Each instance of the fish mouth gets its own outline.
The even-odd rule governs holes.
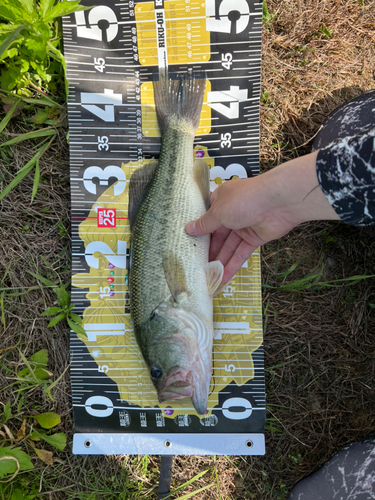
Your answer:
[[[166,377],[163,388],[158,394],[159,402],[162,403],[168,401],[190,398],[194,407],[198,414],[202,415],[206,413],[207,409],[208,388],[208,384],[195,376],[193,370],[186,370],[179,367],[173,367],[169,372]]]

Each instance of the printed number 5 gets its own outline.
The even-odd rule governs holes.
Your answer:
[[[235,32],[238,34],[244,31],[248,25],[250,16],[250,9],[246,0],[236,0],[236,3],[231,0],[222,0],[218,8],[219,19],[216,18],[215,6],[216,0],[206,0],[206,30],[208,31],[224,33],[231,33],[232,22],[235,22]],[[240,16],[236,21],[231,21],[228,15],[232,12],[239,12]]]
[[[109,22],[109,25],[106,29],[107,41],[110,42],[117,36],[118,30],[118,23],[116,15],[112,9],[104,5],[102,6],[97,6],[91,9],[88,15],[89,28],[86,27],[85,15],[83,11],[76,12],[75,15],[77,27],[77,36],[83,38],[94,40],[103,41],[103,36],[104,30],[100,29],[98,23],[103,20]]]

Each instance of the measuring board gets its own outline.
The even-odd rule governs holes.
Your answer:
[[[159,67],[167,66],[172,73],[183,74],[192,69],[206,72],[207,82],[201,118],[194,145],[194,156],[205,160],[210,166],[210,191],[234,177],[244,178],[259,174],[259,115],[262,2],[250,0],[187,0],[121,1],[107,0],[94,7],[92,0],[82,0],[81,4],[92,8],[63,18],[64,48],[69,86],[68,104],[72,221],[72,300],[76,313],[82,316],[87,337],[71,333],[71,378],[75,431],[73,454],[194,454],[260,455],[265,453],[264,442],[265,398],[263,368],[260,269],[260,251],[255,252],[228,286],[214,300],[214,334],[213,368],[207,414],[202,417],[195,412],[190,400],[159,403],[133,334],[130,317],[128,284],[130,232],[127,216],[129,180],[135,169],[158,157],[161,142],[154,105],[152,80]]]

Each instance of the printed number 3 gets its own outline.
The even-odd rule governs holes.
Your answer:
[[[99,179],[99,184],[101,185],[108,186],[110,177],[118,178],[118,182],[113,186],[113,190],[114,196],[118,196],[120,194],[125,190],[126,182],[126,176],[124,172],[120,167],[114,166],[108,166],[103,170],[102,168],[95,166],[91,166],[86,169],[83,176],[83,183],[86,190],[91,193],[96,194],[97,190],[96,184],[94,184],[93,179],[95,178]]]
[[[245,168],[241,165],[237,163],[233,163],[229,165],[224,169],[224,168],[220,166],[214,166],[210,171],[210,191],[212,192],[220,185],[216,181],[217,178],[221,179],[221,183],[228,181],[234,176],[244,179],[248,178],[247,177],[247,173]]]
[[[248,25],[250,16],[250,9],[246,0],[236,0],[236,3],[231,0],[223,0],[220,4],[218,8],[219,19],[216,19],[215,4],[215,0],[206,0],[206,31],[225,33],[231,33],[232,22],[229,18],[229,14],[232,12],[240,12],[240,17],[235,21],[235,32],[238,34],[244,31]]]

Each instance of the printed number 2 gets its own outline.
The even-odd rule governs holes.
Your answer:
[[[75,15],[77,27],[77,36],[83,38],[94,40],[103,41],[103,34],[104,30],[100,29],[99,22],[104,20],[108,22],[109,26],[105,29],[108,42],[112,41],[117,35],[118,31],[118,23],[116,15],[112,9],[104,5],[102,6],[97,6],[91,9],[88,15],[88,20],[90,27],[86,27],[85,15],[83,11],[76,12]]]
[[[117,254],[115,254],[111,248],[105,243],[101,241],[93,241],[88,244],[85,249],[85,258],[87,263],[90,267],[95,269],[99,269],[99,259],[93,256],[97,252],[102,254],[108,261],[110,263],[116,267],[122,269],[126,269],[126,255],[127,243],[126,241],[118,240],[117,243]]]
[[[232,22],[235,22],[235,33],[238,34],[244,31],[248,25],[250,16],[250,9],[246,0],[236,0],[236,3],[231,0],[222,0],[218,8],[219,19],[216,18],[215,6],[216,0],[206,0],[206,31],[225,33],[231,33]],[[239,12],[240,16],[236,21],[231,21],[228,15],[232,12]]]

